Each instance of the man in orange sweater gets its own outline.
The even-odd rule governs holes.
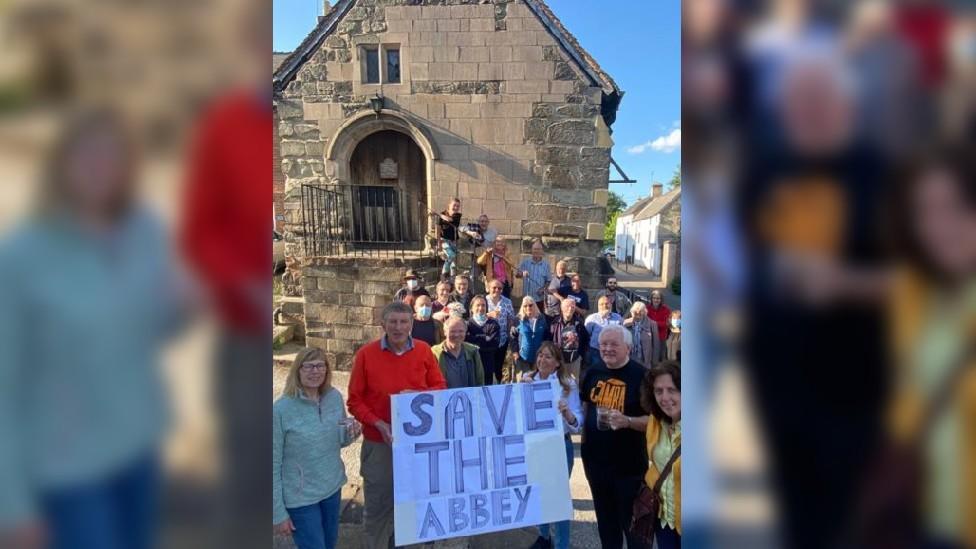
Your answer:
[[[385,549],[392,547],[393,525],[393,477],[392,464],[391,395],[407,392],[446,389],[447,385],[429,346],[425,342],[411,338],[413,312],[409,305],[394,301],[383,310],[382,321],[385,334],[378,340],[365,345],[356,353],[349,386],[348,405],[349,411],[363,426],[364,439],[361,454],[361,473],[364,483],[366,547],[370,549]]]

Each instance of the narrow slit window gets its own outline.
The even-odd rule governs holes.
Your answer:
[[[372,48],[364,49],[365,65],[365,77],[364,82],[368,84],[377,84],[380,82],[379,73],[379,53],[378,49]]]
[[[400,54],[399,49],[385,49],[386,59],[386,69],[387,81],[390,83],[400,83],[401,79],[400,70]]]

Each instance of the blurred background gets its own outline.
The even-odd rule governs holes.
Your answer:
[[[0,290],[7,318],[0,325],[0,465],[4,496],[0,496],[0,547],[89,547],[94,539],[110,547],[232,547],[266,546],[270,536],[270,483],[254,483],[254,471],[270,468],[270,408],[249,406],[250,402],[266,402],[271,379],[249,365],[266,363],[270,352],[269,330],[260,321],[271,306],[270,247],[271,108],[270,101],[271,3],[247,0],[7,0],[0,3]],[[229,149],[246,156],[249,150],[268,150],[251,177],[239,177],[232,167],[240,164]]]
[[[976,545],[976,413],[974,339],[976,323],[976,212],[973,139],[976,135],[976,14],[972,3],[925,0],[684,0],[682,28],[684,227],[683,255],[686,435],[690,444],[710,447],[708,454],[685,453],[684,540],[693,547],[970,547]]]

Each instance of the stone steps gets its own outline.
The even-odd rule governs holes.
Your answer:
[[[284,344],[281,348],[274,351],[273,354],[273,364],[275,368],[282,368],[286,369],[290,367],[296,356],[298,351],[305,347],[301,344],[291,341]]]

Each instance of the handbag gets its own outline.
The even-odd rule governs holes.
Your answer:
[[[911,438],[905,441],[890,440],[883,444],[879,455],[875,457],[858,499],[854,523],[853,540],[857,546],[869,549],[908,549],[918,547],[924,537],[921,506],[924,487],[924,465],[923,450],[932,426],[945,410],[954,390],[976,355],[976,344],[970,344],[960,355],[956,362],[925,404],[918,428]]]
[[[630,528],[631,534],[649,546],[653,538],[658,522],[658,518],[662,504],[660,493],[663,483],[671,472],[674,462],[680,457],[681,449],[680,443],[672,454],[654,485],[653,490],[643,481],[633,504],[632,517]]]

